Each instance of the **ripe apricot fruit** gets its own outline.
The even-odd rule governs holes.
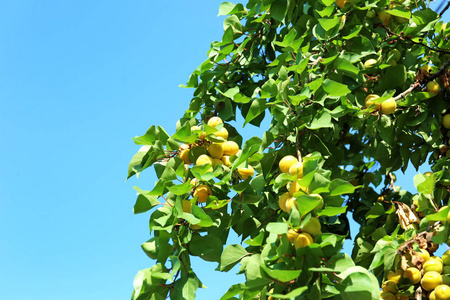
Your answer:
[[[374,103],[373,100],[379,98],[379,96],[375,94],[369,94],[365,99],[365,104],[366,108],[368,108],[372,106],[374,106],[375,110],[379,110],[381,108],[381,104],[379,103]]]
[[[450,287],[446,285],[439,285],[434,289],[435,297],[436,295],[436,300],[450,300]]]
[[[438,83],[434,81],[431,81],[427,83],[426,88],[426,92],[428,92],[435,95],[439,93],[439,91],[440,87]]]
[[[220,124],[223,124],[223,122],[221,118],[219,117],[213,117],[209,119],[207,123],[208,126],[215,127]]]
[[[425,290],[430,291],[432,290],[439,285],[442,284],[442,276],[437,272],[433,271],[429,271],[424,274],[421,280],[421,285]]]
[[[396,110],[397,106],[396,101],[395,102],[394,98],[389,98],[381,103],[381,112],[384,114],[391,114]]]
[[[289,169],[289,174],[292,176],[296,176],[298,178],[302,178],[303,176],[303,163],[301,162],[295,162]]]
[[[421,281],[421,274],[419,270],[417,268],[413,267],[409,267],[403,274],[403,278],[404,278],[410,281],[411,283],[416,284]]]
[[[293,164],[298,163],[298,162],[297,158],[291,155],[287,155],[282,158],[279,163],[279,167],[282,173],[288,173],[290,168]]]
[[[436,271],[437,272],[440,274],[442,273],[443,269],[443,263],[440,261],[434,258],[431,258],[423,264],[423,268],[424,272]]]
[[[247,179],[250,175],[250,177],[254,176],[255,172],[252,166],[248,165],[248,167],[244,168],[239,168],[237,169],[239,173],[243,179]]]
[[[229,134],[226,128],[224,126],[223,128],[216,132],[214,132],[214,134],[216,137],[220,137],[224,139],[225,140],[229,139],[228,138]]]
[[[222,144],[223,151],[223,155],[227,155],[230,156],[235,154],[239,151],[239,147],[237,143],[233,141],[227,141]]]
[[[221,144],[215,143],[213,143],[208,146],[207,150],[211,157],[214,158],[220,159],[223,155],[223,151],[224,152]]]
[[[197,196],[199,196],[198,197],[197,201],[200,203],[205,203],[209,195],[212,195],[212,190],[206,185],[200,185],[195,189],[194,193],[194,197]]]
[[[450,114],[445,114],[447,115],[444,115],[442,123],[442,126],[447,129],[450,129]]]
[[[398,284],[401,280],[402,279],[403,271],[402,269],[396,269],[395,271],[391,271],[389,272],[387,277],[389,281],[390,280],[393,281]]]
[[[294,246],[297,250],[299,248],[308,246],[312,244],[313,242],[313,238],[307,233],[300,233],[296,238],[294,242]]]
[[[292,229],[288,229],[290,230],[288,231],[287,236],[290,242],[293,243],[296,238],[299,234],[296,230]]]
[[[286,203],[289,198],[291,198],[291,195],[287,192],[286,192],[279,197],[278,201],[280,209],[284,211],[285,212],[287,212]]]

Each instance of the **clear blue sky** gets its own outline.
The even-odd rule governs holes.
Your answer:
[[[0,298],[19,300],[95,300],[101,299],[116,300],[129,299],[132,291],[132,282],[137,271],[151,266],[152,262],[139,247],[149,238],[148,225],[149,214],[133,215],[132,210],[136,196],[132,186],[137,185],[145,189],[153,186],[155,178],[149,171],[137,180],[125,181],[128,162],[139,147],[134,145],[130,138],[142,134],[153,124],[160,124],[170,133],[174,133],[175,123],[188,106],[193,90],[177,88],[204,59],[212,41],[221,39],[223,17],[217,17],[220,1],[146,1],[5,0],[0,2],[0,135],[3,145],[0,152]],[[198,299],[218,299],[230,285],[243,279],[230,274],[213,272],[216,263],[198,264],[195,270],[209,289],[198,291]],[[246,137],[259,132],[246,127]]]

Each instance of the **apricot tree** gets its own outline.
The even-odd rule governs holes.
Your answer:
[[[142,245],[144,252],[156,262],[151,268],[140,271],[135,278],[132,299],[195,299],[195,291],[203,285],[189,262],[192,255],[218,264],[217,271],[226,272],[239,264],[239,272],[245,275],[245,282],[232,286],[220,299],[400,299],[450,299],[446,266],[450,260],[428,263],[437,247],[450,241],[449,202],[450,72],[450,30],[440,18],[449,5],[437,12],[430,9],[427,1],[335,0],[250,0],[246,5],[226,2],[219,7],[219,15],[225,15],[223,40],[212,43],[205,60],[191,75],[185,87],[194,89],[193,96],[173,135],[153,124],[144,135],[132,139],[141,147],[129,163],[128,178],[152,166],[159,181],[149,190],[136,189],[138,196],[134,209],[135,214],[151,211],[149,226],[153,237]],[[424,163],[430,164],[432,172],[411,177],[419,193],[414,194],[395,185],[395,172],[405,172],[409,164],[417,169]],[[244,140],[231,122],[241,113],[245,125],[260,126],[264,119],[271,121],[269,128],[261,128],[263,135]],[[349,238],[349,211],[360,226],[351,256],[341,252],[345,238]],[[234,231],[243,241],[239,244],[228,244],[229,231]]]

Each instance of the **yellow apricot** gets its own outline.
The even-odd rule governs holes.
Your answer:
[[[287,212],[286,204],[287,200],[291,197],[289,193],[287,192],[283,194],[279,197],[278,202],[280,208],[285,212]]]
[[[436,300],[450,300],[450,287],[442,284],[443,285],[439,285],[434,289],[435,297],[436,295]]]
[[[286,211],[289,213],[291,210],[293,206],[297,207],[298,209],[296,199],[295,197],[293,197],[289,198],[286,202]]]
[[[179,156],[183,161],[186,164],[191,164],[191,162],[189,158],[189,155],[190,149],[185,149],[180,151]]]
[[[349,1],[347,0],[336,0],[336,5],[340,8],[342,9],[346,6],[344,5]]]
[[[299,181],[292,181],[291,183],[290,181],[289,188],[289,194],[292,196],[297,192],[299,191],[301,187],[299,183],[297,182]]]
[[[396,111],[397,106],[396,101],[395,102],[394,98],[389,98],[381,103],[381,112],[384,114],[391,114]]]
[[[205,203],[209,195],[212,195],[212,191],[207,185],[203,185],[203,184],[197,187],[194,192],[194,197],[197,196],[199,196],[198,197],[197,201],[200,203]]]
[[[393,293],[381,291],[380,294],[381,299],[386,300],[396,300],[396,296]]]
[[[207,123],[208,126],[215,127],[220,124],[223,124],[223,122],[221,118],[219,117],[213,117],[209,119]]]
[[[421,65],[420,69],[429,73],[430,73],[430,72],[432,68],[430,65],[427,64],[422,66]]]
[[[395,294],[397,291],[397,283],[391,280],[386,280],[388,281],[383,282],[382,286],[382,290],[385,292],[390,292]]]
[[[372,100],[379,98],[379,96],[375,94],[369,94],[365,99],[365,104],[366,108],[368,108],[372,106],[374,106],[375,110],[379,110],[381,108],[381,104],[379,103],[374,103]]]
[[[316,236],[321,234],[321,225],[318,219],[313,217],[312,217],[304,224],[303,224],[301,228],[302,232],[310,234],[312,236]]]
[[[279,163],[279,166],[282,173],[288,173],[290,168],[294,163],[298,163],[298,162],[297,158],[291,155],[287,155],[282,158]]]
[[[450,129],[450,114],[445,114],[447,115],[444,115],[442,123],[442,126],[447,129]]]
[[[212,158],[215,158],[220,159],[223,155],[223,150],[222,145],[217,143],[212,143],[214,144],[209,145],[207,149],[208,152]]]
[[[307,233],[300,233],[296,238],[294,241],[294,247],[297,249],[303,247],[305,247],[311,245],[313,242],[313,238]]]
[[[221,161],[222,161],[224,165],[229,166],[227,167],[231,166],[230,157],[231,156],[224,155],[223,157],[222,155]]]
[[[429,300],[437,300],[436,295],[434,289],[429,295]]]
[[[416,253],[425,261],[423,262],[425,262],[429,260],[430,259],[430,255],[428,251],[424,249],[420,249],[420,251]]]
[[[297,178],[302,178],[303,176],[303,163],[301,162],[295,162],[289,169],[289,174],[292,176],[297,176]]]
[[[398,284],[402,278],[403,272],[403,270],[401,269],[396,269],[395,271],[391,271],[389,272],[387,277],[389,281],[390,280],[393,281]]]
[[[426,88],[426,92],[428,92],[435,95],[439,93],[440,87],[438,83],[434,81],[431,81],[427,83]]]
[[[222,129],[214,133],[214,134],[216,137],[220,137],[224,139],[224,140],[228,140],[227,139],[229,135],[229,134],[226,128],[224,126]]]
[[[252,166],[250,165],[249,164],[247,168],[239,168],[237,169],[239,173],[243,179],[247,179],[250,175],[250,177],[254,176],[255,172]]]
[[[223,151],[223,155],[227,155],[230,156],[235,154],[239,151],[239,147],[237,143],[233,141],[225,141],[222,145]]]
[[[425,290],[430,291],[432,290],[439,285],[442,284],[442,277],[440,274],[440,273],[433,271],[428,271],[430,272],[425,272],[421,280],[421,285]]]
[[[224,164],[222,160],[221,159],[213,158],[212,163],[212,165],[213,167],[217,165],[222,165]]]
[[[435,271],[441,274],[443,270],[443,263],[437,259],[431,258],[423,264],[423,268],[424,272]]]
[[[299,234],[296,230],[292,229],[288,229],[290,230],[288,231],[287,236],[290,242],[293,243],[296,238]]]
[[[419,270],[417,268],[413,267],[409,267],[403,274],[403,278],[407,279],[414,284],[417,284],[421,279],[421,274]]]

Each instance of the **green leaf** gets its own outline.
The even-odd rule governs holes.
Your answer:
[[[237,4],[237,5],[230,2],[223,2],[219,7],[219,12],[218,16],[225,15],[235,14],[240,12],[244,12],[245,10],[242,4]]]
[[[396,7],[396,8],[391,10],[387,10],[385,11],[391,15],[403,18],[410,19],[411,17],[411,11],[408,9],[401,7]]]
[[[336,287],[341,291],[341,295],[340,295],[343,300],[355,300],[368,299],[376,300],[380,299],[378,282],[375,276],[366,269],[362,267],[358,266],[354,266],[349,268],[338,276],[344,279],[341,284]]]
[[[351,39],[357,36],[363,27],[362,25],[355,25],[357,26],[352,26],[350,32],[348,32],[346,36],[343,36],[343,39],[347,39],[345,40]]]
[[[380,88],[386,90],[398,88],[403,88],[405,83],[407,79],[407,73],[405,65],[399,65],[401,64],[394,66],[388,68],[384,70],[382,76],[381,74]]]
[[[207,235],[203,237],[199,235],[193,235],[188,247],[189,251],[192,255],[201,257],[204,261],[219,262],[223,247],[222,241],[216,236],[212,235]]]
[[[330,196],[333,196],[345,194],[351,194],[358,188],[362,186],[354,186],[348,182],[341,179],[335,179],[331,182],[330,189]]]
[[[191,191],[192,187],[192,186],[189,182],[185,182],[185,183],[179,185],[175,185],[168,187],[168,190],[174,194],[175,195],[181,195],[186,194]]]
[[[272,269],[268,267],[263,265],[262,268],[266,273],[270,277],[282,282],[288,282],[295,279],[299,277],[301,270],[282,270]]]
[[[284,18],[286,12],[287,0],[277,0],[271,4],[270,11],[272,17],[276,20],[281,22]]]
[[[297,206],[301,216],[303,217],[304,216],[308,213],[323,204],[323,200],[321,196],[316,194],[309,195],[305,194],[307,195],[301,195],[296,197]]]
[[[328,31],[332,29],[338,25],[339,23],[339,19],[337,18],[329,19],[325,19],[321,18],[323,19],[318,19],[318,21],[322,27],[325,31]]]
[[[181,277],[176,281],[175,282],[173,292],[171,295],[171,299],[179,299],[194,300],[195,298],[195,293],[199,286],[202,286],[201,282],[198,279],[192,271],[191,271],[185,276]]]
[[[159,204],[158,196],[154,196],[142,194],[140,194],[137,199],[133,209],[135,215],[136,214],[137,214],[145,212],[149,210],[155,206]]]
[[[449,207],[446,207],[446,208],[439,210],[440,211],[434,214],[430,214],[426,216],[427,220],[430,221],[440,221],[444,222],[446,221],[449,214]]]
[[[223,272],[227,272],[233,268],[234,266],[240,262],[242,258],[248,255],[248,252],[241,246],[237,244],[233,244],[226,247],[222,254],[220,259],[220,263],[218,267],[218,270]]]
[[[287,223],[281,223],[269,222],[266,227],[266,231],[277,234],[283,234],[287,233],[289,228]]]
[[[244,126],[253,120],[257,117],[263,112],[265,111],[266,107],[266,101],[263,99],[256,99],[254,100],[253,100],[245,118],[245,121],[243,125]]]
[[[324,208],[324,209],[317,213],[319,217],[320,216],[328,216],[326,217],[334,216],[342,214],[346,212],[347,206],[342,207],[338,207],[328,206]]]
[[[322,86],[324,90],[328,93],[330,97],[337,97],[344,96],[352,92],[348,89],[347,85],[342,84],[327,78],[323,82]]]
[[[331,116],[328,111],[323,111],[318,113],[318,117],[317,114],[309,125],[306,125],[306,127],[313,130],[316,129],[324,128],[328,128],[332,127]]]
[[[231,15],[225,19],[223,25],[224,31],[226,31],[229,27],[232,28],[233,32],[236,33],[242,33],[242,25],[240,22],[239,18],[235,15]]]

